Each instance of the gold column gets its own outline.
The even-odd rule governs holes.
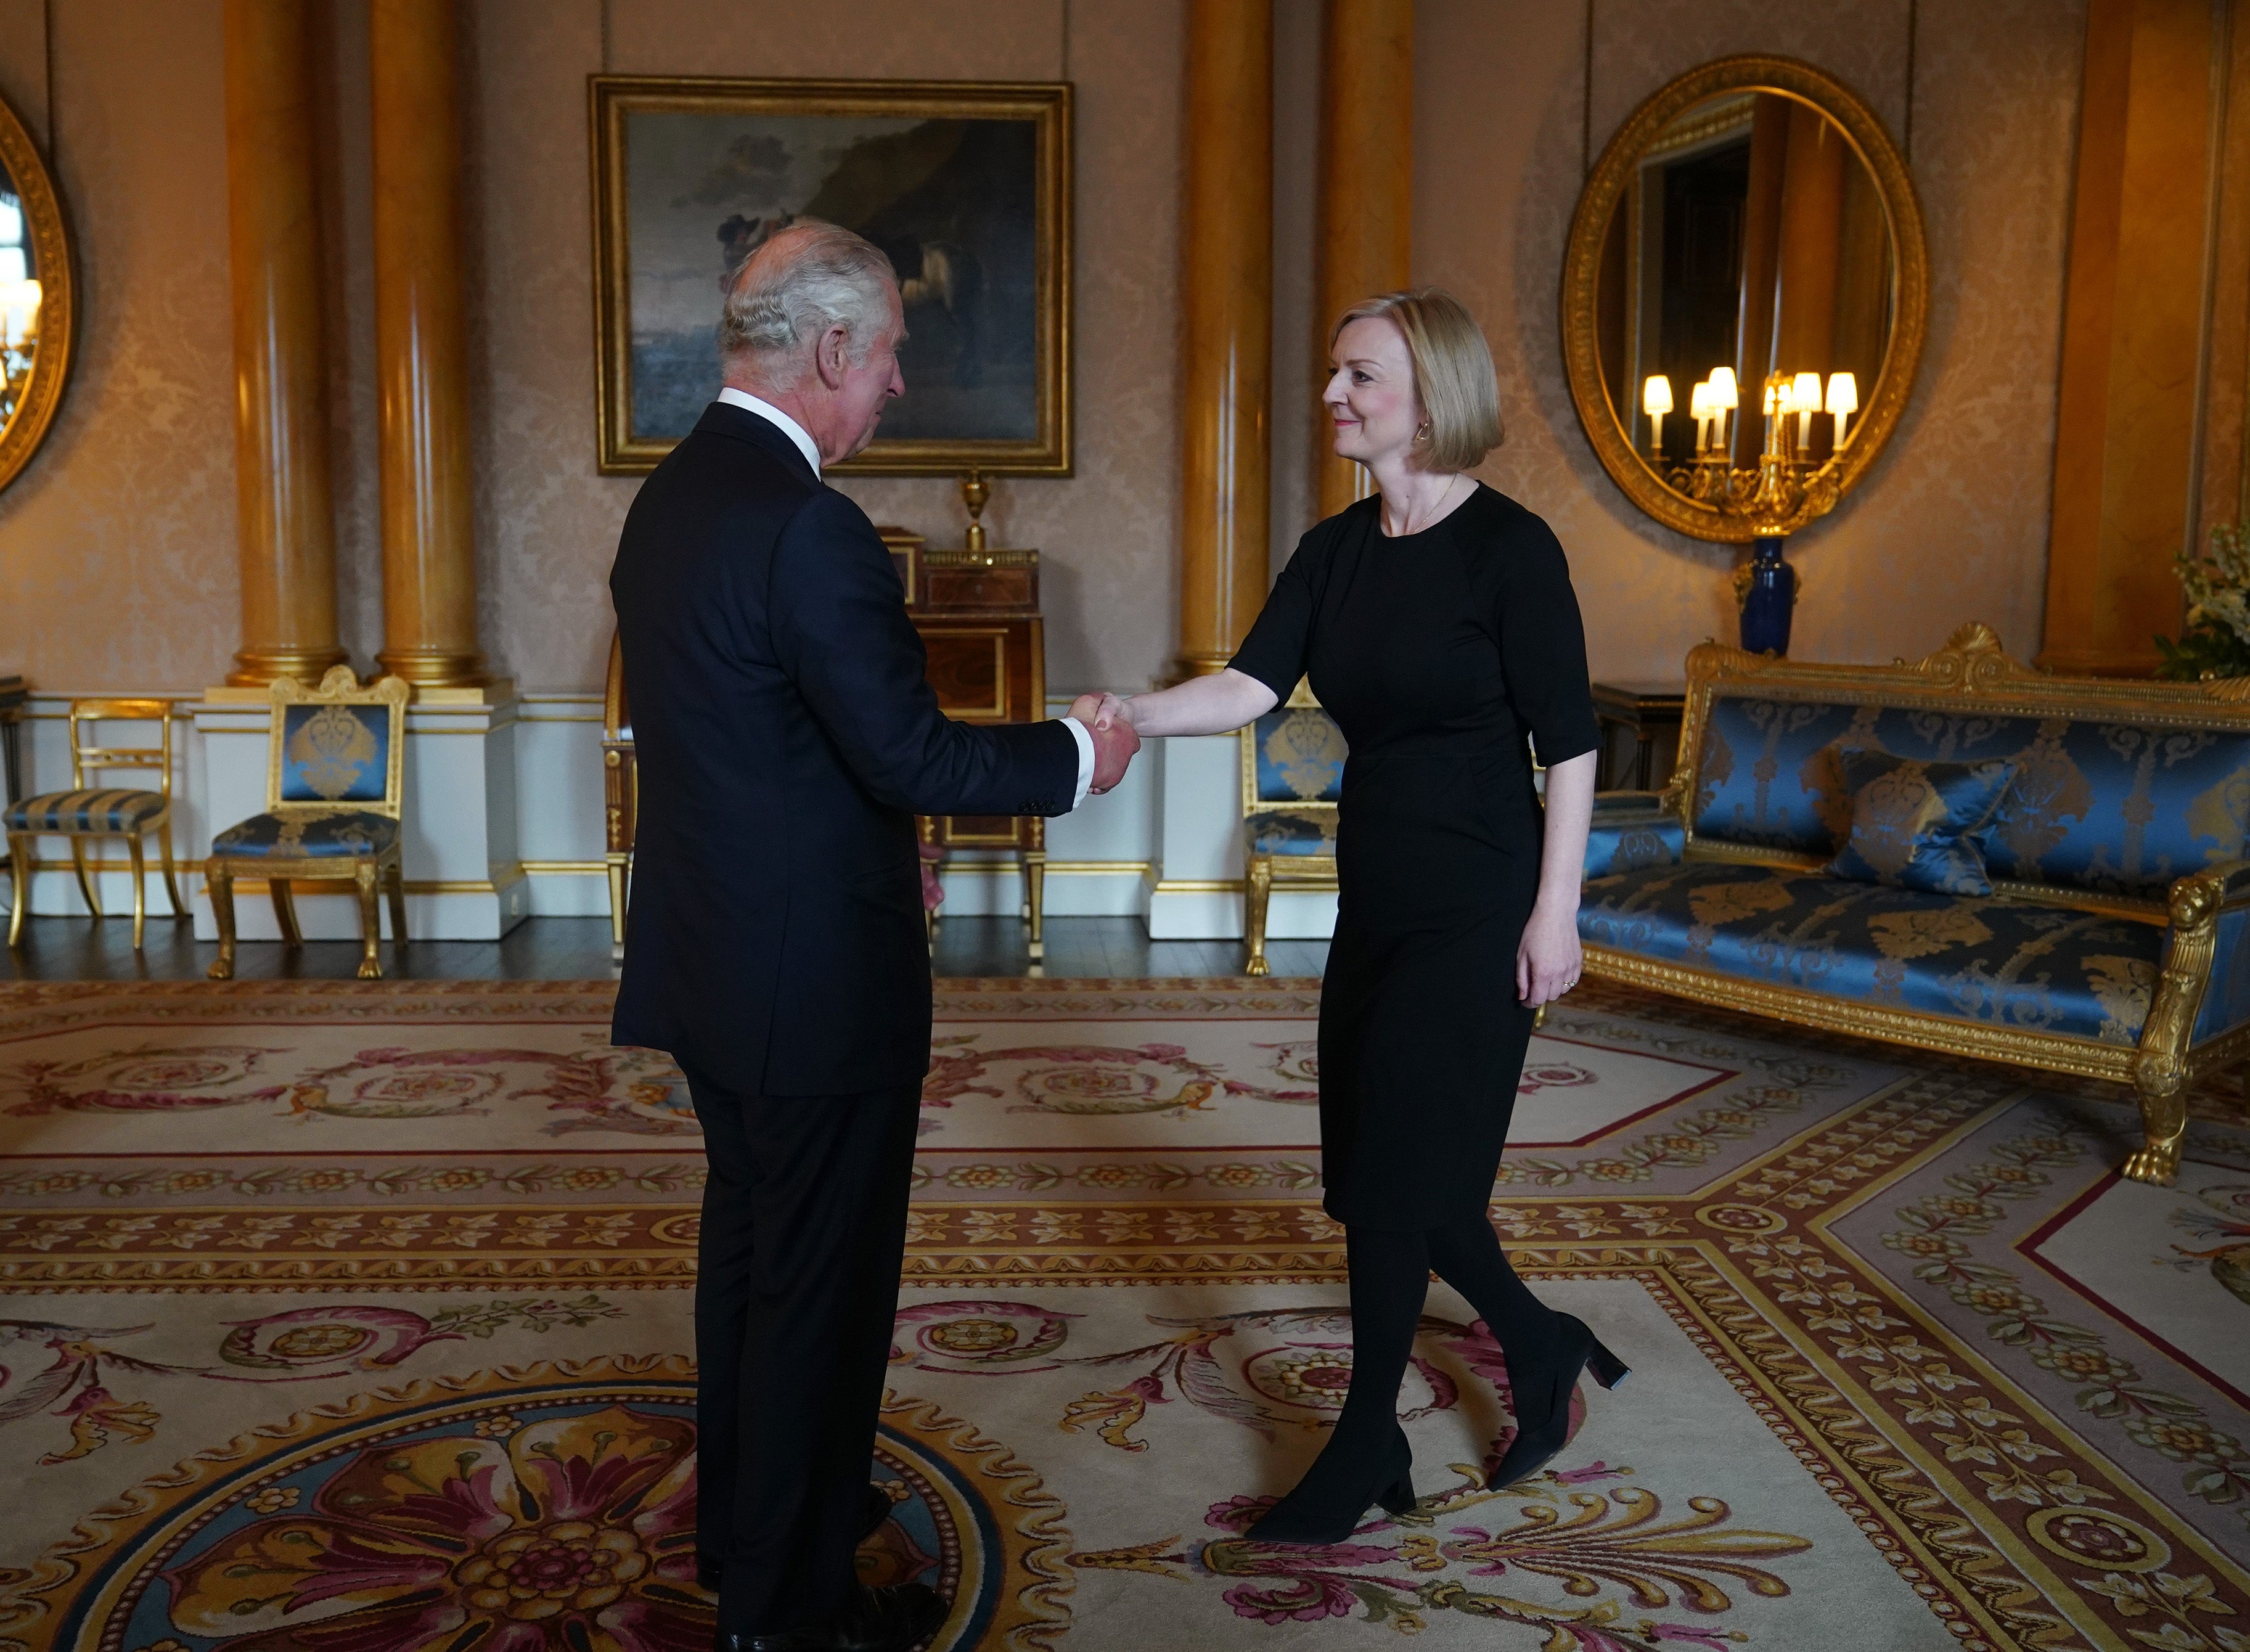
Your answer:
[[[242,644],[227,683],[252,688],[286,675],[311,683],[347,656],[337,642],[335,561],[323,346],[308,24],[301,0],[226,0],[224,29]]]
[[[1329,334],[1338,315],[1361,299],[1407,287],[1411,278],[1413,0],[1327,0],[1322,53],[1315,355],[1318,375],[1325,382]],[[1334,456],[1329,418],[1315,407],[1313,464],[1318,516],[1332,515],[1370,491],[1361,467]]]
[[[1185,173],[1182,232],[1183,493],[1181,648],[1172,673],[1175,680],[1224,668],[1267,593],[1272,295],[1272,0],[1190,0],[1187,28]]]
[[[2141,675],[2157,665],[2151,634],[2177,632],[2184,609],[2171,561],[2193,532],[2191,488],[2205,304],[2213,26],[2209,0],[2093,0],[2088,20],[2078,162],[2064,318],[2043,665],[2063,671]]]
[[[478,645],[473,508],[470,480],[461,217],[461,161],[457,15],[452,0],[371,0],[370,17],[376,330],[385,645],[377,656],[384,668],[421,688],[481,685],[487,681]]]

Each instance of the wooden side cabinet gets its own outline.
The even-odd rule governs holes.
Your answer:
[[[1038,552],[1027,550],[932,550],[901,529],[881,529],[908,584],[909,613],[928,653],[927,676],[946,715],[963,722],[992,723],[1034,722],[1046,715],[1043,620],[1039,610]],[[1043,908],[1046,862],[1045,819],[1038,817],[938,816],[919,821],[921,840],[942,850],[1007,851],[1013,854],[1022,874],[1030,957],[1043,960]]]

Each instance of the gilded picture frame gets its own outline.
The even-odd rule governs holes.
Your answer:
[[[1566,240],[1558,308],[1566,373],[1577,415],[1597,460],[1633,504],[1663,526],[1707,542],[1743,543],[1759,536],[1750,516],[1720,511],[1679,491],[1660,475],[1628,435],[1603,373],[1597,316],[1603,254],[1613,214],[1634,186],[1642,155],[1673,122],[1709,99],[1736,92],[1771,92],[1818,110],[1839,128],[1873,180],[1883,206],[1895,261],[1895,296],[1890,335],[1881,373],[1861,409],[1836,475],[1837,493],[1846,495],[1868,474],[1899,423],[1914,384],[1928,324],[1929,265],[1922,213],[1906,160],[1872,107],[1843,81],[1807,63],[1779,56],[1746,54],[1718,59],[1690,70],[1656,91],[1628,117],[1597,159],[1580,195]]]
[[[908,340],[900,356],[908,390],[865,454],[827,468],[845,473],[1069,475],[1072,469],[1073,100],[1070,84],[596,76],[589,76],[595,280],[597,467],[605,475],[648,473],[687,431],[720,384],[714,330],[725,276],[774,229],[799,216],[822,217],[867,235],[893,256],[907,298]]]
[[[45,439],[59,410],[74,356],[78,293],[67,218],[52,177],[30,133],[4,99],[0,99],[0,190],[10,190],[21,205],[22,244],[31,276],[41,286],[36,349],[13,397],[0,397],[0,488],[3,488],[24,469]],[[17,365],[11,356],[3,358],[10,370]]]

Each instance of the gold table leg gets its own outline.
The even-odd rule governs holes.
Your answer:
[[[219,955],[206,972],[209,978],[223,980],[234,978],[237,952],[236,916],[233,902],[233,880],[231,872],[223,861],[215,859],[206,865],[206,891],[211,902],[219,939]]]
[[[359,979],[378,979],[383,977],[379,956],[380,920],[378,897],[378,868],[374,860],[362,860],[355,866],[355,881],[358,895],[362,930],[362,957],[356,971]]]

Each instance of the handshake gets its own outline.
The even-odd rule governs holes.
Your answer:
[[[1076,698],[1068,715],[1086,727],[1094,743],[1096,764],[1089,789],[1091,795],[1105,794],[1121,781],[1141,743],[1137,731],[1124,711],[1123,703],[1115,695],[1088,693]]]

